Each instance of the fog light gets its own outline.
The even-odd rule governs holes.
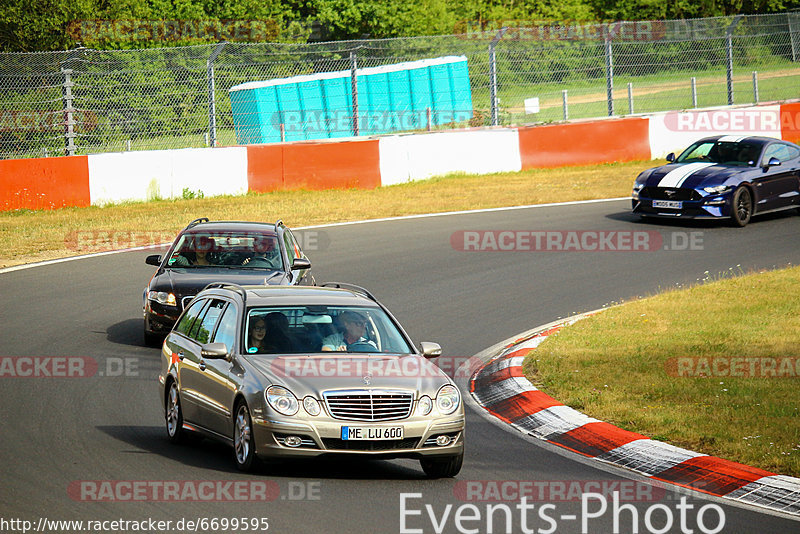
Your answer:
[[[291,447],[298,447],[302,444],[302,439],[298,436],[289,436],[285,438],[284,442],[286,446]]]
[[[450,444],[451,442],[451,437],[446,435],[441,435],[436,438],[436,444],[439,446],[446,446]]]

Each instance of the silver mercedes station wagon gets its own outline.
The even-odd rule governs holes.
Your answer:
[[[454,477],[463,463],[465,415],[460,391],[450,378],[431,361],[442,353],[438,344],[422,342],[418,350],[389,311],[362,287],[336,283],[318,287],[246,286],[215,282],[199,293],[184,311],[162,345],[162,364],[159,379],[168,436],[175,443],[191,432],[232,444],[237,468],[249,471],[257,458],[343,455],[376,458],[417,458],[428,477]]]

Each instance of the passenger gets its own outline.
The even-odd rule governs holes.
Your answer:
[[[248,330],[247,353],[261,353],[268,352],[268,348],[266,345],[265,340],[267,329],[267,324],[263,316],[254,316],[250,321],[250,325]]]
[[[339,320],[342,330],[334,334],[325,337],[322,342],[322,351],[346,351],[351,349],[353,345],[358,344],[370,345],[373,349],[377,351],[377,346],[373,341],[367,340],[364,336],[367,321],[363,315],[357,312],[345,311],[339,315]]]
[[[264,345],[267,353],[288,353],[295,352],[295,347],[289,333],[289,323],[287,318],[282,312],[271,312],[264,317],[267,330]]]

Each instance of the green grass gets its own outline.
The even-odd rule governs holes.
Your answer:
[[[727,369],[725,363],[718,368],[723,372],[691,376],[678,372],[679,358],[756,358],[778,362],[786,358],[800,359],[800,267],[712,281],[687,289],[673,290],[616,307],[567,327],[545,341],[528,356],[523,366],[527,377],[553,397],[593,417],[683,447],[791,476],[800,476],[800,370],[796,365],[791,375],[784,367],[784,377],[762,377],[757,369],[754,377],[719,376]],[[701,369],[698,363],[690,368]]]
[[[219,220],[251,220],[272,221],[281,217],[290,227],[412,214],[615,197],[628,195],[634,179],[641,170],[660,164],[655,161],[548,169],[537,169],[523,172],[473,176],[457,175],[368,190],[287,191],[231,197],[192,198],[125,204],[105,207],[69,208],[47,211],[21,211],[0,213],[0,267],[34,261],[75,255],[114,248],[112,244],[87,248],[78,246],[76,232],[139,233],[146,245],[151,234],[171,238],[192,219],[203,216]]]

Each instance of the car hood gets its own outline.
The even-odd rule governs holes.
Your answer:
[[[330,355],[326,354],[260,355],[247,355],[247,358],[258,371],[264,375],[266,385],[278,384],[287,387],[299,398],[309,395],[321,398],[322,391],[348,389],[404,389],[413,390],[434,397],[440,387],[451,382],[447,376],[438,366],[419,355],[395,355],[375,354],[363,355],[334,353]]]
[[[266,269],[242,269],[218,267],[207,267],[202,269],[192,268],[170,268],[154,277],[150,284],[150,290],[167,291],[172,292],[178,296],[194,295],[210,283],[215,282],[234,283],[240,285],[278,285],[285,284],[289,281],[285,272]]]
[[[695,188],[722,184],[730,178],[748,172],[753,167],[736,167],[710,163],[687,163],[683,164],[670,164],[655,168],[651,170],[645,181],[645,187],[686,188]]]

